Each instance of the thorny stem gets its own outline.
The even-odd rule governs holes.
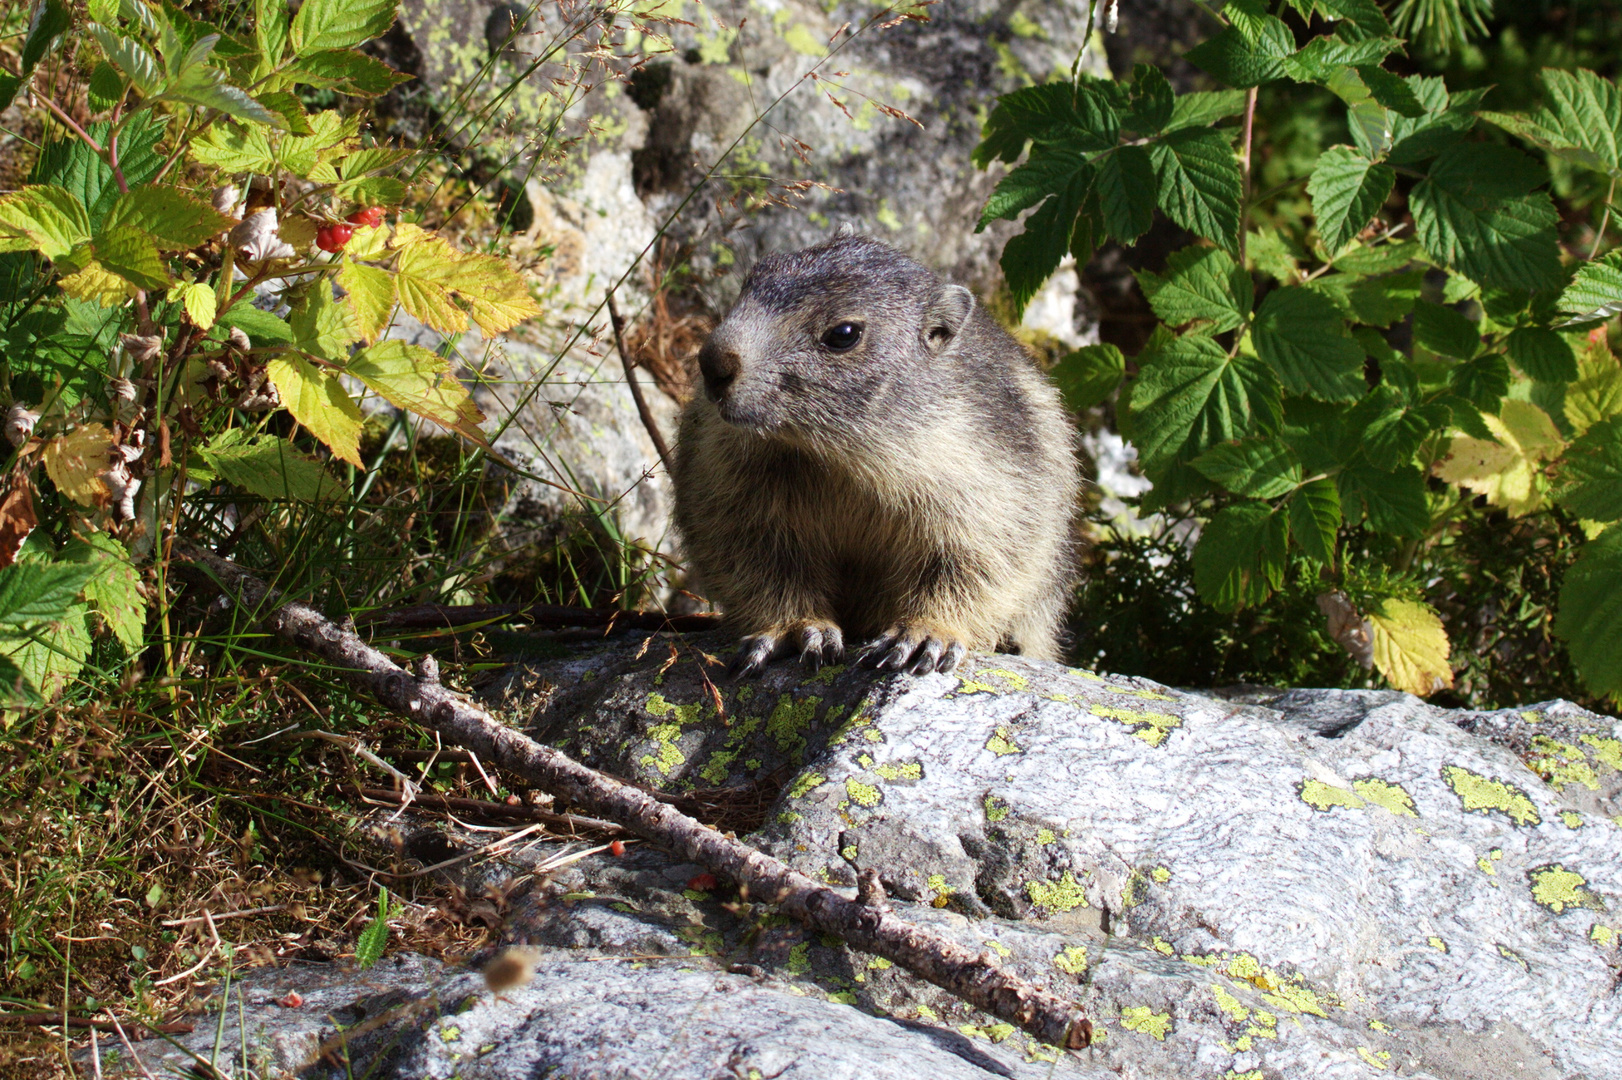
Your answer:
[[[1594,240],[1592,248],[1588,256],[1588,261],[1592,261],[1600,252],[1603,242],[1604,234],[1607,228],[1611,214],[1617,187],[1617,179],[1613,177],[1606,199],[1606,203],[1599,228]]]
[[[1243,188],[1242,210],[1239,225],[1239,264],[1242,269],[1246,264],[1247,226],[1252,190],[1252,150],[1255,114],[1258,96],[1258,87],[1251,87],[1247,93],[1242,136],[1241,161]]]

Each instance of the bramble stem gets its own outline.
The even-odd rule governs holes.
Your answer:
[[[1252,87],[1247,92],[1242,138],[1241,159],[1243,191],[1239,229],[1239,264],[1242,269],[1246,264],[1247,226],[1252,190],[1252,150],[1254,127],[1254,120],[1258,97],[1258,87]]]
[[[1617,179],[1613,177],[1607,194],[1605,209],[1590,252],[1588,256],[1588,261],[1592,261],[1599,253],[1602,247],[1604,234],[1607,228],[1611,214],[1617,187]]]

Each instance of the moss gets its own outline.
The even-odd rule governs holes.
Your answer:
[[[1568,908],[1588,908],[1603,911],[1604,905],[1600,898],[1585,888],[1587,881],[1583,876],[1558,864],[1550,864],[1527,871],[1534,901],[1557,914]]]
[[[1163,1042],[1172,1029],[1172,1019],[1170,1013],[1156,1013],[1148,1006],[1130,1006],[1121,1010],[1120,1025],[1127,1030],[1152,1037]]]
[[[809,957],[810,942],[801,942],[790,949],[787,962],[787,970],[792,974],[800,975],[808,973],[811,969],[811,963]]]
[[[1519,826],[1533,826],[1541,824],[1541,816],[1527,794],[1511,784],[1486,777],[1459,766],[1448,765],[1442,769],[1443,778],[1459,798],[1466,811],[1497,811],[1505,814]]]
[[[1040,880],[1026,882],[1024,888],[1028,897],[1033,904],[1054,913],[1070,911],[1088,905],[1083,888],[1071,871],[1065,870],[1057,882]]]
[[[1417,817],[1414,800],[1411,796],[1401,785],[1375,777],[1370,777],[1353,781],[1353,789],[1361,796],[1369,802],[1399,816]]]
[[[1352,791],[1314,779],[1301,781],[1298,791],[1300,799],[1319,812],[1328,812],[1337,807],[1352,809],[1362,809],[1365,805],[1364,801]]]
[[[1086,946],[1065,946],[1053,959],[1054,968],[1071,975],[1080,976],[1085,973],[1087,966],[1087,951]]]

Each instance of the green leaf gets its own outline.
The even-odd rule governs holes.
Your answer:
[[[1611,418],[1594,424],[1576,441],[1568,447],[1560,467],[1553,499],[1579,518],[1604,522],[1622,520],[1622,418]]]
[[[1622,311],[1622,249],[1583,264],[1571,282],[1561,294],[1558,305],[1559,310],[1569,315],[1568,323],[1581,323],[1609,319]]]
[[[1539,76],[1545,99],[1544,107],[1530,114],[1481,113],[1482,117],[1564,159],[1614,178],[1622,177],[1622,95],[1615,84],[1584,68],[1570,72],[1546,67]]]
[[[1407,317],[1422,291],[1424,271],[1414,271],[1367,279],[1355,274],[1336,274],[1316,279],[1305,286],[1328,297],[1345,317],[1370,326],[1389,327]]]
[[[72,193],[88,211],[92,230],[98,228],[113,204],[121,194],[110,168],[102,158],[77,138],[48,142],[41,152],[34,177],[38,182],[58,185]],[[166,120],[146,108],[128,115],[119,138],[120,168],[129,187],[134,188],[151,182],[163,165],[164,155],[158,151],[158,144],[164,133]],[[111,126],[106,120],[86,125],[86,132],[105,146]]]
[[[1121,351],[1115,345],[1101,344],[1081,348],[1066,355],[1048,373],[1063,395],[1066,408],[1075,412],[1081,412],[1103,402],[1120,384],[1124,377],[1125,361]]]
[[[61,187],[49,184],[27,186],[0,199],[0,251],[37,249],[49,259],[59,259],[90,238],[90,221],[85,206],[75,195]]]
[[[1578,378],[1567,387],[1564,402],[1565,418],[1577,434],[1585,433],[1593,424],[1622,414],[1622,368],[1604,341],[1590,343],[1578,360]]]
[[[1282,586],[1286,564],[1288,528],[1286,514],[1276,512],[1265,502],[1244,502],[1220,511],[1203,529],[1192,556],[1194,582],[1199,596],[1219,611],[1230,612],[1261,603]]]
[[[1123,413],[1123,433],[1135,442],[1146,468],[1157,469],[1180,458],[1190,459],[1219,443],[1243,437],[1257,430],[1275,430],[1282,415],[1279,388],[1274,376],[1262,365],[1244,354],[1232,357],[1212,339],[1197,335],[1176,338],[1161,333],[1138,359],[1140,367]]]
[[[61,0],[40,0],[33,10],[27,35],[23,43],[20,58],[21,75],[25,80],[40,61],[56,47],[61,36],[71,28],[72,18],[70,7]],[[0,107],[10,104],[5,102]]]
[[[85,584],[85,598],[118,640],[133,654],[144,642],[147,602],[140,585],[140,574],[132,564],[127,551],[121,543],[103,533],[88,533],[86,538],[72,541],[62,549],[62,561],[87,565],[98,572]]]
[[[1227,133],[1207,128],[1175,131],[1151,145],[1150,154],[1156,173],[1159,206],[1173,222],[1237,255],[1240,213],[1243,196],[1243,179]]]
[[[1360,64],[1354,68],[1373,101],[1402,117],[1417,118],[1425,116],[1426,111],[1409,82],[1374,64]]]
[[[1357,408],[1354,422],[1362,426],[1361,446],[1365,457],[1377,469],[1387,472],[1412,464],[1415,455],[1426,438],[1452,421],[1451,412],[1445,407],[1433,404],[1411,406],[1403,405],[1401,395],[1391,387],[1383,385],[1374,390]]]
[[[355,50],[341,49],[316,52],[302,57],[284,72],[296,82],[355,96],[377,96],[412,78],[409,74],[398,72],[381,62]]]
[[[1431,520],[1425,496],[1425,478],[1416,467],[1406,466],[1393,471],[1382,471],[1371,466],[1355,464],[1344,469],[1337,477],[1342,504],[1347,507],[1360,507],[1372,530],[1404,538],[1417,538],[1423,535]]]
[[[1511,377],[1507,362],[1501,354],[1486,354],[1456,365],[1448,372],[1448,385],[1453,392],[1485,413],[1497,413],[1500,402],[1509,391]]]
[[[1158,134],[1171,122],[1175,111],[1175,93],[1165,75],[1155,66],[1148,64],[1137,64],[1134,68],[1130,110],[1120,118],[1123,128],[1144,136]]]
[[[98,261],[109,270],[139,288],[150,290],[167,288],[171,281],[167,267],[152,237],[142,230],[131,225],[122,225],[102,231],[95,239],[92,247]]]
[[[387,33],[394,21],[398,0],[306,0],[292,20],[289,37],[296,55],[303,57],[322,50],[346,49]]]
[[[1413,332],[1416,343],[1436,354],[1467,360],[1475,356],[1481,346],[1481,341],[1479,324],[1450,308],[1420,299],[1414,307]]]
[[[995,220],[1003,219],[1010,220],[1054,194],[1075,199],[1077,207],[1090,189],[1094,168],[1082,153],[1065,149],[1048,149],[1038,148],[1027,162],[1009,171],[998,183],[982,212],[976,231],[982,231]]]
[[[302,351],[336,363],[341,363],[349,358],[349,347],[358,341],[360,337],[350,305],[335,298],[330,282],[318,279],[302,303],[292,310],[288,321],[295,347]]]
[[[186,250],[199,246],[228,229],[235,223],[232,219],[216,211],[209,205],[184,193],[178,188],[165,185],[142,185],[121,196],[113,205],[104,223],[104,230],[110,231],[125,226],[131,226],[148,234],[161,249]]]
[[[227,82],[225,72],[213,67],[197,66],[171,81],[162,95],[163,99],[212,109],[232,118],[280,127],[287,123],[280,115],[262,104],[244,90]]]
[[[1024,231],[1010,239],[1005,246],[1000,263],[1018,312],[1023,312],[1024,308],[1071,249],[1073,233],[1078,229],[1077,216],[1090,193],[1088,176],[1079,175],[1055,195],[1049,198],[1024,221]],[[429,282],[419,283],[414,269],[407,268],[397,278],[397,288],[402,305],[409,312],[429,325],[440,328],[432,319],[424,319],[413,306],[429,311],[453,326],[457,318],[438,303],[438,296],[443,290]]]
[[[1281,438],[1264,436],[1220,444],[1202,454],[1191,462],[1194,468],[1232,493],[1256,499],[1274,499],[1289,493],[1299,486],[1303,478],[1301,466],[1292,449]]]
[[[294,340],[293,331],[287,322],[270,313],[254,307],[246,301],[240,301],[217,319],[218,324],[224,327],[238,327],[248,334],[253,345],[257,347],[282,343],[291,344]]]
[[[1410,200],[1419,239],[1431,256],[1486,286],[1534,290],[1559,288],[1564,279],[1555,229],[1558,217],[1548,193],[1530,191],[1547,178],[1542,168],[1525,155],[1508,147],[1475,144],[1448,149],[1432,164],[1428,177],[1413,189]]]
[[[1386,241],[1368,246],[1360,245],[1341,252],[1331,260],[1336,269],[1346,273],[1364,275],[1380,275],[1403,269],[1415,261],[1424,258],[1419,244],[1414,241]]]
[[[1441,77],[1424,77],[1415,75],[1406,80],[1425,114],[1411,119],[1385,110],[1384,123],[1389,134],[1387,161],[1394,166],[1413,165],[1438,155],[1457,145],[1476,124],[1474,108],[1478,94],[1471,92],[1449,95]]]
[[[1314,6],[1319,13],[1332,20],[1345,20],[1364,33],[1377,36],[1388,37],[1393,35],[1392,27],[1376,0],[1316,0]]]
[[[1139,272],[1138,281],[1157,316],[1174,327],[1197,321],[1209,322],[1208,332],[1219,333],[1238,328],[1251,314],[1254,290],[1251,279],[1225,251],[1194,246],[1178,251],[1168,258],[1164,275],[1159,275],[1146,271]]]
[[[395,406],[432,420],[450,429],[466,432],[481,442],[483,437],[475,426],[484,418],[472,403],[469,393],[449,372],[449,361],[430,350],[395,339],[386,339],[357,353],[344,370]]]
[[[109,62],[101,61],[93,68],[87,87],[87,98],[91,111],[95,113],[106,111],[122,100],[126,90],[126,84],[115,68]]]
[[[1321,155],[1307,187],[1321,239],[1327,251],[1334,253],[1355,237],[1376,215],[1394,187],[1396,171],[1388,166],[1375,164],[1362,154],[1349,147],[1336,146]]]
[[[1334,567],[1341,516],[1340,494],[1334,480],[1325,478],[1314,481],[1299,488],[1288,502],[1290,535],[1305,556],[1325,566]]]
[[[200,456],[221,479],[243,490],[267,499],[328,500],[339,497],[343,492],[342,486],[329,475],[321,463],[302,454],[286,439],[268,434],[252,435],[243,429],[230,429],[219,434],[197,450]]]
[[[76,603],[61,617],[48,623],[34,625],[25,631],[0,631],[0,656],[8,675],[12,671],[21,672],[22,684],[16,684],[16,696],[25,699],[35,696],[47,700],[54,699],[81,669],[91,647],[91,640],[85,625],[86,606]]]
[[[1195,128],[1205,128],[1215,126],[1217,121],[1243,113],[1247,97],[1243,91],[1230,90],[1226,91],[1187,93],[1176,97],[1171,118],[1165,126],[1166,132]]]
[[[1254,41],[1234,27],[1229,27],[1216,36],[1187,51],[1183,57],[1229,87],[1243,90],[1280,78],[1285,74],[1284,58],[1296,52],[1294,36],[1282,21],[1269,16],[1259,25]]]
[[[29,562],[0,568],[0,626],[22,629],[40,622],[58,621],[69,617],[87,583],[99,573],[98,568],[79,563],[49,563]]]
[[[1356,400],[1365,390],[1363,378],[1364,351],[1346,332],[1343,322],[1333,303],[1318,292],[1298,287],[1274,289],[1263,302],[1251,331],[1257,353],[1278,375],[1286,391],[1330,401]]]
[[[1565,383],[1577,378],[1576,358],[1570,345],[1563,336],[1551,330],[1539,327],[1521,327],[1511,332],[1507,339],[1508,356],[1518,368],[1529,377],[1540,382]]]
[[[201,135],[190,143],[188,150],[193,159],[202,165],[214,167],[226,172],[245,172],[268,173],[276,171],[278,160],[270,142],[270,129],[263,127],[243,127],[233,124],[212,124]]]
[[[137,41],[93,22],[86,28],[101,47],[109,62],[113,64],[130,83],[146,97],[153,97],[163,92],[166,82],[163,71],[154,55]]]
[[[1283,59],[1284,71],[1297,81],[1324,83],[1337,72],[1349,68],[1355,69],[1361,77],[1365,71],[1380,71],[1378,65],[1392,52],[1400,49],[1400,43],[1394,38],[1365,38],[1352,42],[1334,34],[1314,38],[1301,49]],[[1399,94],[1397,100],[1405,104],[1414,101],[1410,90],[1405,97]],[[1379,99],[1374,86],[1367,89]],[[1393,81],[1400,82],[1393,76],[1387,76]],[[1370,81],[1364,77],[1365,86]]]
[[[254,19],[255,45],[261,55],[260,66],[255,72],[256,76],[261,76],[274,68],[283,57],[287,43],[290,19],[290,11],[286,0],[254,0]]]
[[[365,926],[357,936],[355,952],[356,963],[362,969],[367,969],[375,965],[384,953],[388,938],[388,930],[387,919],[391,916],[388,890],[381,887],[377,914],[375,918]]]
[[[1566,570],[1553,631],[1567,643],[1570,655],[1585,685],[1592,693],[1622,697],[1622,525],[1612,525],[1582,548],[1576,561]]]
[[[362,340],[373,341],[392,318],[396,300],[394,276],[386,270],[372,266],[356,263],[345,256],[336,277],[337,283],[345,290],[353,315],[353,328]]]
[[[335,375],[317,369],[297,354],[287,353],[267,363],[267,375],[276,387],[288,412],[338,457],[359,468],[365,468],[359,456],[359,438],[363,423],[362,414]]]
[[[1094,162],[1097,171],[1094,186],[1107,234],[1125,245],[1136,241],[1152,224],[1156,200],[1155,173],[1149,154],[1143,147],[1129,145],[1101,155]]]

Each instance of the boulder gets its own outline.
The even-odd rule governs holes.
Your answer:
[[[506,671],[485,693],[519,724],[597,766],[735,813],[752,841],[833,887],[850,887],[858,869],[877,868],[898,909],[1081,1004],[1098,1028],[1093,1048],[1062,1055],[886,963],[805,931],[657,851],[634,844],[622,859],[597,852],[520,889],[502,932],[535,973],[497,993],[469,970],[395,956],[368,972],[286,969],[248,977],[245,1036],[285,1066],[363,1014],[346,1066],[380,1077],[503,1076],[1105,1077],[1275,1080],[1282,1077],[1607,1078],[1621,1075],[1618,908],[1622,903],[1622,723],[1558,701],[1497,712],[1447,711],[1395,692],[1300,690],[1200,694],[1008,656],[973,656],[957,674],[916,677],[833,667],[809,677],[788,663],[743,686],[717,681],[731,644],[713,637],[655,635],[589,648]],[[305,984],[325,997],[300,1012],[269,1003]],[[216,1030],[210,1018],[188,1044],[206,1053]]]

